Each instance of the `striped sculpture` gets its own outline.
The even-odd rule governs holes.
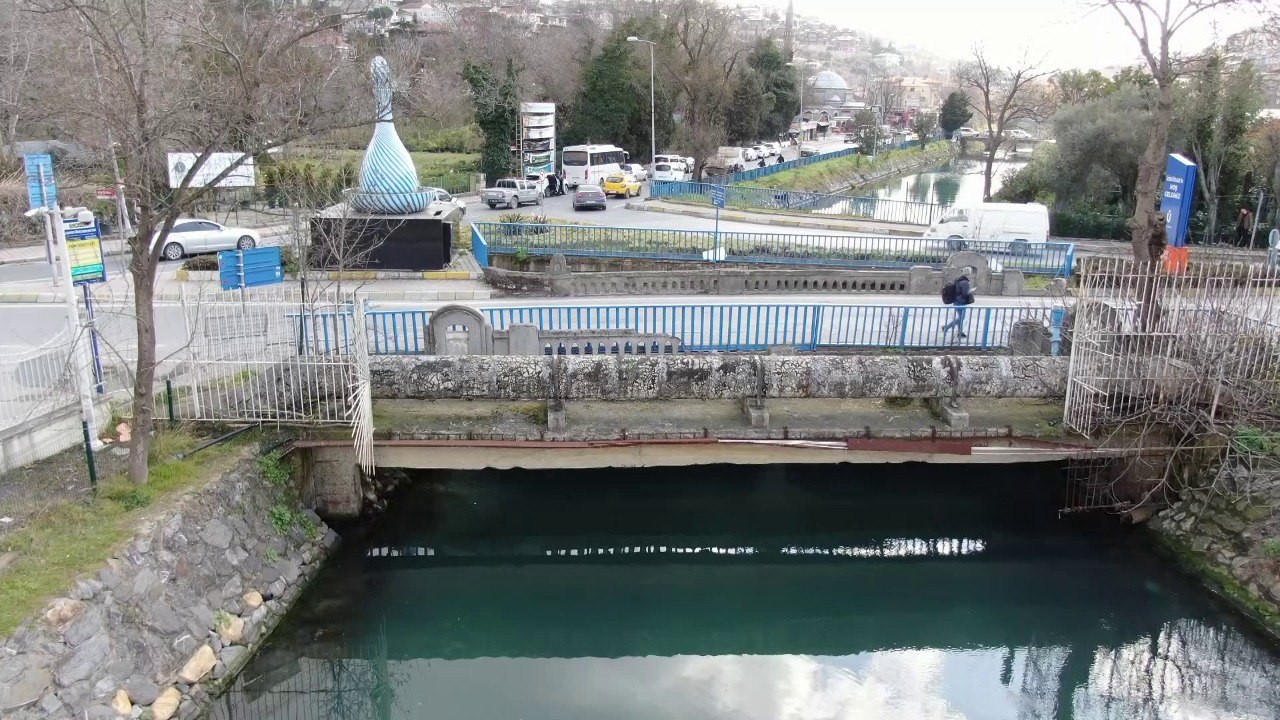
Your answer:
[[[389,68],[385,59],[379,55],[370,62],[376,103],[376,125],[361,166],[358,188],[346,191],[347,200],[351,208],[357,212],[375,215],[400,215],[424,211],[434,198],[433,192],[419,186],[417,172],[412,159],[399,137],[394,125],[391,104],[392,94]]]

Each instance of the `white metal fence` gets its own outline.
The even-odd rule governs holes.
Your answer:
[[[76,351],[76,334],[65,328],[53,338],[36,347],[0,347],[0,473],[52,455],[72,445],[81,437],[77,418],[79,369],[75,364],[82,357]]]

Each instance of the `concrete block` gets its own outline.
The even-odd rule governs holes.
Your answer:
[[[953,429],[967,429],[970,423],[969,414],[961,405],[958,399],[938,398],[930,398],[928,402],[930,409],[949,427]]]
[[[929,266],[914,266],[910,268],[908,276],[908,293],[916,295],[926,295],[931,294],[936,291],[934,280],[934,269]]]
[[[1025,275],[1021,270],[1009,268],[1005,268],[1002,273],[1003,281],[1002,295],[1007,296],[1020,296],[1024,292],[1025,282]]]
[[[554,435],[565,434],[567,427],[567,420],[564,401],[560,400],[551,400],[547,402],[547,428],[548,432]]]
[[[512,324],[509,328],[509,354],[516,355],[542,355],[542,344],[539,338],[538,328],[531,324]]]
[[[769,427],[769,414],[767,409],[766,402],[763,398],[753,398],[749,397],[743,399],[743,410],[753,429],[763,429],[767,430]]]

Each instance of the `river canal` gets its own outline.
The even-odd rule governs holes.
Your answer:
[[[1025,718],[1249,720],[1280,717],[1280,660],[1274,650],[1110,518],[1058,517],[1063,482],[1056,466],[845,465],[424,473],[396,492],[385,515],[360,529],[347,528],[340,551],[211,714],[220,720],[400,719],[465,720],[824,720],[829,719],[940,720]]]
[[[857,191],[856,195],[893,200],[900,200],[947,205],[969,206],[983,202],[984,160],[969,158],[958,158],[930,170],[873,184]],[[992,192],[998,192],[1006,175],[1026,165],[1024,161],[998,160],[993,167]]]

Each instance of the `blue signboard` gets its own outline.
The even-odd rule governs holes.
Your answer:
[[[1170,154],[1168,158],[1161,199],[1160,210],[1165,216],[1168,228],[1168,245],[1172,247],[1183,247],[1186,242],[1196,186],[1197,168],[1193,162],[1179,154]]]
[[[720,185],[713,185],[711,188],[711,197],[712,205],[716,208],[724,208],[726,204],[726,190],[724,186]]]
[[[26,178],[29,201],[29,209],[42,208],[51,208],[57,205],[57,189],[54,174],[52,156],[48,154],[30,154],[24,156],[24,169]]]
[[[221,290],[235,290],[283,283],[281,248],[275,247],[242,250],[222,251],[218,255]]]

